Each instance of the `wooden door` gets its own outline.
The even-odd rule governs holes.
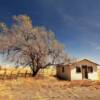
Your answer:
[[[88,71],[87,66],[82,66],[82,79],[88,79]]]

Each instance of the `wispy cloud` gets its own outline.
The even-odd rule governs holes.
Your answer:
[[[57,11],[60,16],[63,23],[67,24],[71,23],[73,23],[71,24],[76,23],[75,18],[69,14],[68,13],[64,13],[62,9],[63,8],[56,8]]]
[[[76,16],[76,17],[69,14],[63,11],[62,8],[57,8],[57,10],[62,19],[62,21],[64,24],[76,27],[78,29],[83,32],[91,33],[95,32],[93,33],[97,33],[98,29],[100,32],[100,23],[99,19],[93,18],[90,16],[86,17],[88,16]]]
[[[60,9],[58,9],[58,11],[60,15],[62,18],[62,20],[67,27],[68,25],[72,27],[74,27],[80,31],[80,36],[85,36],[83,37],[78,37],[82,39],[81,40],[80,42],[85,43],[85,44],[93,49],[98,50],[99,52],[100,48],[100,41],[98,37],[99,37],[100,33],[100,21],[97,19],[93,19],[90,17],[85,17],[87,16],[81,17],[77,17],[79,18],[69,15],[71,14],[65,13]]]
[[[100,44],[96,43],[97,42],[88,41],[88,43],[92,48],[96,50],[100,50]]]

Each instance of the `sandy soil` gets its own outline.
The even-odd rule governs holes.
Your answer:
[[[56,79],[52,77],[37,77],[35,78],[19,78],[15,80],[0,80],[0,100],[100,100],[100,81],[86,81],[88,80],[82,81],[61,81]]]

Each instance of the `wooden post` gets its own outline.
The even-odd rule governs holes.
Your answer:
[[[27,69],[25,73],[25,79],[27,76]]]
[[[6,77],[6,69],[5,67],[4,72],[2,79],[4,80]]]
[[[20,71],[21,70],[19,70],[16,75],[16,78],[18,78]]]

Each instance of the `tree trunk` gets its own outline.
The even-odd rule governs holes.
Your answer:
[[[39,68],[35,69],[33,67],[32,73],[32,77],[35,77],[37,74],[39,70]]]

